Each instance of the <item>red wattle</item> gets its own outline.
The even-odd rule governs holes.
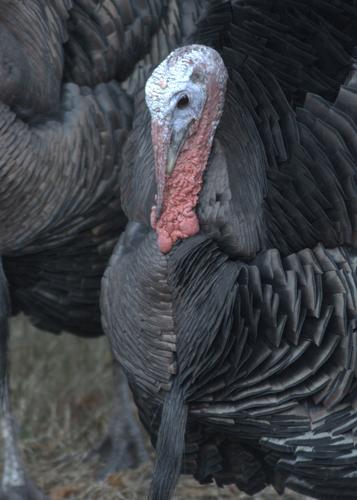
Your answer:
[[[216,105],[222,101],[221,95],[222,89],[213,81],[208,87],[208,96],[207,103],[200,120],[190,132],[184,146],[179,155],[172,173],[169,177],[164,171],[166,157],[165,152],[169,145],[168,139],[170,136],[167,123],[153,123],[152,133],[156,162],[156,175],[158,191],[162,193],[161,215],[157,221],[156,217],[156,211],[153,209],[151,222],[158,235],[158,244],[161,252],[168,253],[179,239],[183,239],[193,236],[198,233],[200,229],[198,217],[195,211],[203,181],[203,175],[208,159],[217,122],[217,117],[220,112],[221,106]]]
[[[173,242],[168,233],[163,229],[159,231],[158,232],[158,245],[161,252],[165,254],[169,252],[172,248],[174,243]]]

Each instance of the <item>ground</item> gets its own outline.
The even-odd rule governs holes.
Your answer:
[[[149,487],[151,464],[146,464],[135,470],[130,470],[110,477],[104,482],[95,481],[97,468],[95,463],[85,460],[88,450],[97,444],[105,432],[110,414],[111,384],[111,358],[105,338],[92,340],[80,339],[68,334],[57,336],[34,329],[24,317],[13,319],[11,326],[11,361],[13,405],[17,419],[21,424],[19,433],[21,444],[31,477],[36,481],[52,500],[72,499],[81,500],[144,500]],[[247,499],[252,497],[227,489],[219,489],[214,486],[204,488],[189,478],[182,478],[176,496],[177,500],[194,500]],[[272,500],[276,498],[271,489],[255,496],[254,500]],[[283,500],[302,500],[307,497],[286,493]]]

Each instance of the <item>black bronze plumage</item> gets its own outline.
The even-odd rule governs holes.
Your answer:
[[[66,330],[89,338],[102,334],[98,303],[101,277],[118,236],[128,220],[121,209],[120,189],[121,151],[132,125],[133,111],[132,97],[146,79],[149,64],[156,64],[191,31],[198,12],[199,2],[177,2],[173,0],[151,0],[144,2],[109,0],[58,0],[54,1],[34,0],[27,2],[2,0],[0,11],[0,142],[1,160],[0,218],[1,222],[0,249],[11,298],[12,313],[24,311],[36,325],[57,333]],[[43,498],[28,481],[14,446],[14,435],[6,393],[4,433],[10,446],[5,446],[5,470],[1,494],[18,498]],[[6,280],[1,274],[2,305],[1,309],[2,333],[1,353],[5,355],[7,339],[6,315],[10,313]],[[158,37],[163,42],[157,52]],[[0,370],[5,368],[5,357]],[[131,465],[129,456],[125,464]]]
[[[3,162],[7,169],[19,177],[19,185],[15,186],[12,198],[16,198],[16,210],[11,211],[11,205],[4,196],[4,207],[0,215],[4,229],[1,245],[15,309],[23,310],[32,317],[34,322],[45,329],[59,331],[65,328],[83,335],[96,335],[101,328],[98,315],[98,280],[120,232],[125,226],[127,219],[121,208],[120,185],[121,151],[132,125],[133,113],[132,97],[142,88],[151,68],[167,55],[193,27],[193,23],[199,12],[200,2],[167,2],[153,0],[140,9],[133,4],[113,0],[104,2],[69,2],[68,7],[66,28],[70,35],[63,35],[64,42],[62,95],[56,106],[62,111],[53,117],[54,105],[47,110],[47,115],[35,115],[30,123],[24,125],[4,103],[4,114],[14,121],[13,128],[9,126],[3,139]],[[134,36],[140,41],[134,54],[118,53],[118,66],[112,67],[111,51],[104,49],[115,40],[114,34],[118,37],[115,50],[123,44],[136,48],[131,42]],[[32,178],[42,186],[40,192],[34,198]],[[92,31],[99,31],[100,35],[88,43]],[[102,52],[102,70],[95,67]],[[12,177],[4,172],[4,181],[13,182]],[[141,36],[131,34],[135,27]],[[108,23],[108,11],[112,16],[112,22]],[[34,178],[36,170],[43,178]],[[130,61],[130,72],[125,70]],[[14,150],[6,146],[9,141]],[[9,187],[5,187],[10,200]],[[86,65],[82,60],[85,55],[87,59]],[[90,314],[90,321],[83,319]],[[88,298],[92,307],[88,308]]]
[[[356,253],[357,72],[354,48],[356,41],[357,7],[355,1],[231,1],[213,1],[190,41],[196,44],[179,49],[157,68],[147,84],[146,98],[151,114],[153,147],[150,134],[150,113],[144,109],[143,95],[137,98],[139,112],[126,148],[127,160],[122,179],[123,206],[132,222],[120,239],[103,280],[102,302],[103,322],[115,355],[127,374],[143,422],[158,452],[149,499],[170,499],[181,469],[204,483],[214,480],[220,485],[234,483],[252,495],[271,483],[280,493],[286,486],[319,499],[354,498],[357,484],[356,417],[356,331],[357,308]],[[208,153],[202,145],[216,102],[209,98],[217,92],[222,66],[209,67],[220,59],[207,46],[217,49],[229,73],[224,107],[217,131],[211,123],[212,149],[207,140],[210,155],[203,176],[189,165],[198,165],[197,154]]]

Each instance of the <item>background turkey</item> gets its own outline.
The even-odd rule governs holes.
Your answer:
[[[126,371],[142,419],[156,447],[157,457],[150,497],[156,500],[171,498],[180,470],[193,474],[200,482],[234,483],[252,495],[271,483],[281,493],[286,486],[318,498],[354,498],[357,484],[355,436],[356,430],[356,323],[357,315],[356,250],[357,72],[353,68],[356,38],[357,6],[355,2],[233,1],[211,1],[211,9],[190,41],[215,47],[224,61],[210,48],[194,45],[176,51],[156,69],[145,87],[152,122],[141,95],[137,102],[137,117],[126,151],[128,158],[122,178],[123,206],[132,222],[121,238],[103,280],[102,306],[104,325],[115,355]],[[225,90],[225,65],[229,76]]]
[[[100,279],[115,242],[127,221],[120,205],[120,161],[121,150],[132,123],[133,110],[131,94],[135,94],[147,62],[157,64],[192,28],[200,2],[185,2],[150,0],[145,2],[122,0],[58,0],[49,3],[43,0],[32,0],[28,2],[1,0],[0,5],[0,120],[1,181],[0,212],[1,226],[0,247],[10,291],[13,312],[24,311],[38,326],[58,333],[64,329],[76,334],[90,337],[101,335],[98,304]],[[42,496],[27,480],[17,449],[7,393],[5,388],[4,405],[5,466],[2,485],[5,498],[36,498]],[[6,279],[2,273],[1,330],[2,378],[6,377],[7,319],[10,309]],[[115,445],[126,451],[136,427],[128,403],[123,400],[121,413],[122,433],[116,433]],[[108,468],[135,464],[144,450],[134,435],[134,456],[122,453],[125,458],[109,464]],[[130,75],[131,79],[121,88],[120,84]]]

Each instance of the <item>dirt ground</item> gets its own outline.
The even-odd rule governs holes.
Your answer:
[[[104,435],[110,414],[111,384],[111,358],[105,339],[85,340],[66,334],[56,336],[34,329],[24,317],[13,319],[11,326],[11,383],[13,394],[13,406],[20,426],[19,433],[22,448],[31,478],[36,481],[51,500],[73,499],[80,500],[144,500],[149,487],[151,464],[146,464],[137,469],[125,471],[102,482],[96,482],[97,464],[84,459],[88,451],[98,444]],[[232,490],[201,486],[191,479],[185,477],[180,480],[176,500],[198,499],[203,500],[244,499],[253,498]],[[254,500],[279,498],[268,488],[262,493],[255,496]],[[286,500],[302,500],[308,497],[287,493],[282,497]]]

